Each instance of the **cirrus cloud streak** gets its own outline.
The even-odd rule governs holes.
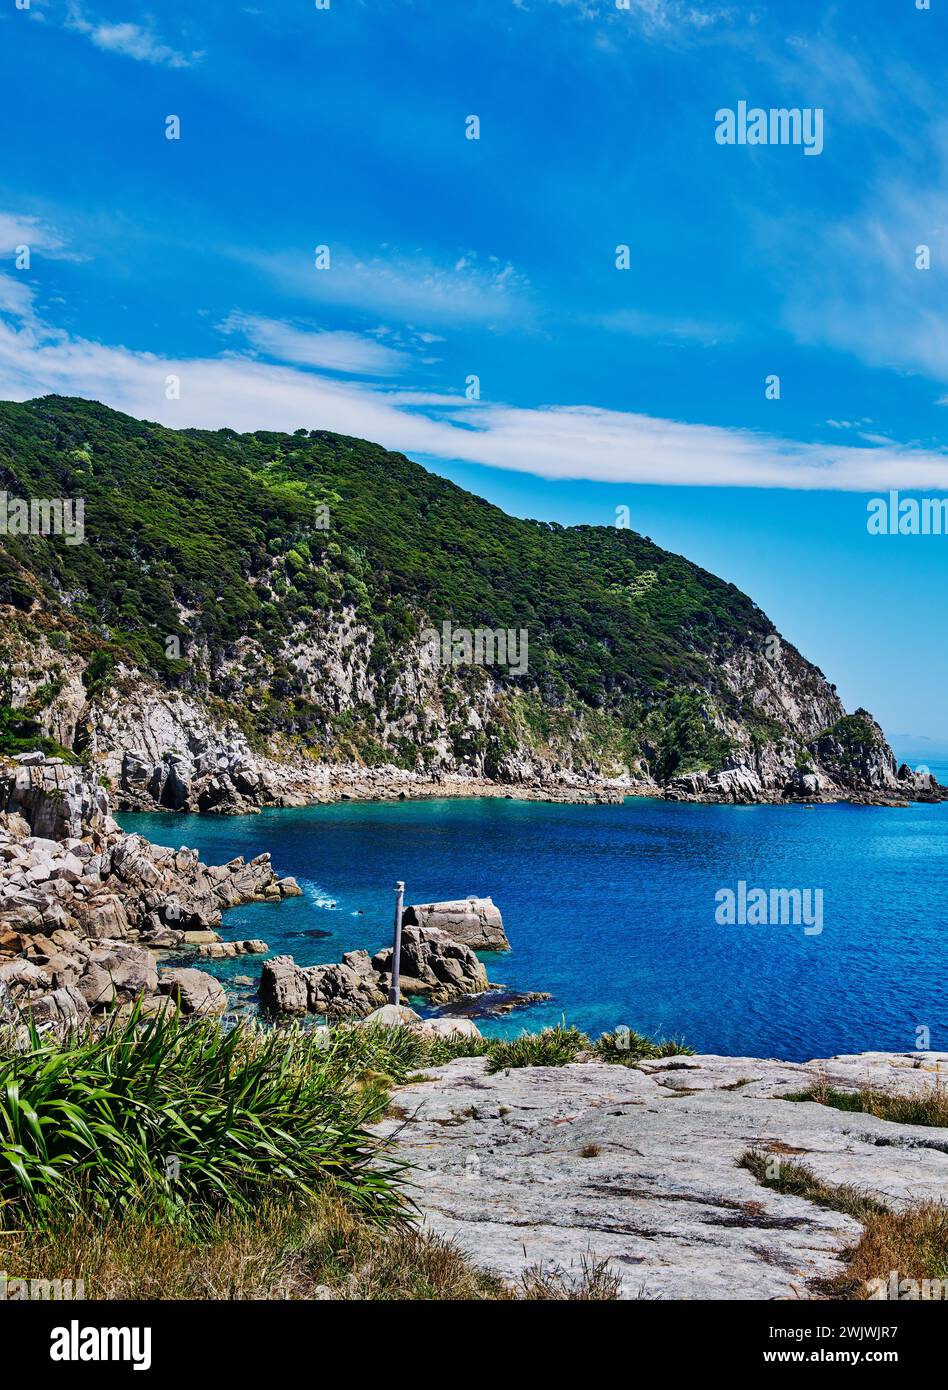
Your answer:
[[[239,353],[182,359],[97,343],[49,326],[38,314],[28,285],[12,276],[0,275],[0,397],[22,400],[51,392],[93,398],[133,415],[177,427],[291,430],[305,426],[367,438],[404,453],[524,472],[548,478],[665,485],[875,491],[890,488],[948,490],[948,453],[885,441],[871,448],[790,440],[774,435],[581,405],[524,407],[467,400],[448,394],[348,380]],[[180,380],[180,400],[166,399],[167,377]],[[357,370],[364,373],[377,343],[368,340]],[[267,320],[267,334],[282,342],[277,326]],[[309,350],[313,344],[290,337],[291,346]],[[352,357],[356,350],[346,334],[345,350]]]

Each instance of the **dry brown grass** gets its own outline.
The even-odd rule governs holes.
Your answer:
[[[752,1150],[743,1156],[740,1165],[750,1170],[764,1187],[808,1199],[814,1203],[855,1217],[863,1225],[863,1234],[857,1245],[847,1253],[847,1272],[838,1279],[820,1282],[815,1291],[833,1299],[866,1300],[870,1281],[887,1280],[893,1270],[902,1278],[921,1281],[948,1279],[948,1204],[925,1201],[897,1211],[854,1187],[826,1185],[802,1164],[782,1163],[778,1177],[767,1177],[767,1155]]]
[[[825,1077],[820,1077],[808,1091],[792,1093],[782,1098],[795,1101],[812,1101],[851,1113],[863,1113],[891,1122],[929,1127],[948,1127],[948,1085],[934,1080],[931,1086],[912,1095],[892,1094],[867,1088],[854,1091],[841,1091],[832,1088]]]
[[[583,1258],[579,1272],[574,1275],[557,1266],[546,1268],[540,1265],[532,1267],[523,1273],[518,1296],[531,1301],[613,1301],[619,1298],[621,1279],[606,1260],[600,1260],[590,1255]]]
[[[457,1246],[406,1225],[384,1232],[363,1222],[339,1200],[329,1198],[300,1207],[264,1202],[251,1218],[218,1218],[205,1237],[195,1238],[182,1229],[135,1219],[116,1220],[100,1227],[83,1220],[45,1234],[35,1229],[3,1233],[3,1264],[12,1278],[83,1278],[88,1299],[226,1300],[401,1299],[498,1299],[512,1296],[501,1281],[474,1268]]]
[[[92,1220],[67,1221],[45,1233],[37,1229],[9,1230],[0,1234],[0,1265],[12,1278],[84,1280],[86,1298],[97,1300],[293,1300],[336,1299],[366,1301],[432,1300],[436,1301],[587,1300],[616,1298],[617,1282],[602,1264],[589,1260],[574,1278],[557,1269],[528,1271],[518,1287],[475,1267],[457,1244],[422,1232],[407,1222],[386,1232],[365,1223],[338,1199],[326,1198],[301,1207],[265,1201],[251,1218],[217,1218],[205,1237],[195,1238],[182,1229],[132,1217],[97,1226]]]
[[[903,1211],[879,1213],[865,1224],[865,1233],[854,1253],[847,1272],[853,1289],[848,1296],[855,1299],[866,1299],[868,1282],[879,1278],[888,1281],[891,1271],[896,1271],[901,1278],[919,1281],[948,1279],[948,1206],[935,1202],[918,1203]]]

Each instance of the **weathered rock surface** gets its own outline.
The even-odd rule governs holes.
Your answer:
[[[299,967],[291,956],[278,956],[265,963],[262,969],[259,986],[259,998],[262,1007],[276,1012],[297,1015],[305,1014],[308,1010],[309,992],[308,979],[303,967]]]
[[[198,955],[205,958],[216,959],[231,958],[242,955],[251,954],[265,954],[269,949],[267,943],[258,939],[251,939],[239,941],[223,941],[198,945]]]
[[[47,758],[41,753],[19,755],[0,768],[0,812],[18,813],[27,821],[35,835],[57,840],[105,829],[109,820],[107,795],[104,789],[84,779],[78,770],[57,758]]]
[[[469,1018],[434,1018],[426,1020],[406,1006],[387,1004],[360,1020],[358,1026],[387,1028],[406,1027],[411,1032],[424,1039],[434,1039],[448,1037],[460,1037],[481,1038],[480,1032]]]
[[[259,993],[261,1006],[275,1011],[294,1014],[313,1013],[332,1018],[365,1016],[386,1003],[387,990],[383,979],[372,970],[367,951],[347,952],[342,962],[301,968],[288,956],[279,957],[265,963],[262,969]]]
[[[411,905],[404,909],[403,924],[437,928],[476,951],[509,950],[509,942],[504,929],[500,912],[490,897],[471,896],[463,900]]]
[[[930,1198],[948,1201],[948,1130],[901,1125],[808,1102],[789,1102],[777,1096],[806,1089],[823,1076],[841,1090],[871,1085],[904,1094],[931,1088],[948,1054],[863,1054],[801,1064],[708,1056],[663,1059],[634,1069],[588,1061],[561,1068],[523,1068],[488,1076],[484,1059],[462,1059],[427,1073],[428,1079],[397,1091],[398,1117],[378,1126],[380,1134],[399,1132],[397,1155],[418,1166],[413,1192],[427,1228],[457,1239],[477,1263],[515,1281],[535,1263],[578,1273],[585,1255],[606,1259],[621,1276],[623,1297],[686,1299],[790,1299],[814,1296],[810,1282],[844,1273],[844,1253],[858,1241],[862,1228],[851,1218],[763,1187],[738,1162],[747,1149],[804,1164],[827,1184],[853,1184],[897,1206]]]
[[[662,791],[665,799],[742,804],[795,800],[828,801],[847,799],[861,804],[902,805],[904,799],[939,801],[948,793],[927,770],[898,767],[880,727],[864,709],[855,714],[808,738],[804,747],[787,736],[759,747],[739,746],[716,771],[691,772],[672,777]],[[828,724],[836,710],[818,705]]]
[[[384,949],[371,958],[366,951],[348,951],[339,963],[301,967],[289,956],[280,956],[264,963],[260,983],[260,1005],[274,1011],[294,1014],[315,1013],[331,1017],[363,1017],[386,1005],[391,981],[392,948]],[[410,926],[403,928],[400,963],[402,996],[424,995],[433,1003],[444,1003],[464,995],[478,993],[490,987],[484,967],[472,950],[434,927]]]
[[[400,962],[401,988],[404,994],[425,994],[433,1004],[448,1002],[462,995],[481,993],[489,987],[486,969],[470,948],[435,927],[409,926],[402,930]],[[378,952],[372,959],[372,969],[389,979],[392,967],[393,951],[390,947]]]
[[[0,805],[12,808],[0,811],[0,971],[6,990],[5,1007],[54,1026],[81,1021],[86,1015],[142,998],[155,1001],[161,986],[153,951],[193,946],[210,958],[267,951],[262,941],[220,942],[215,930],[225,909],[249,901],[279,901],[300,891],[294,881],[277,879],[267,854],[214,867],[202,864],[195,850],[158,847],[139,836],[123,834],[108,813],[106,794],[57,760],[31,759],[15,763],[0,763]],[[223,990],[208,976],[190,970],[209,984],[201,988],[189,978],[186,989],[168,973],[184,1012],[218,1011]]]
[[[218,980],[202,971],[190,968],[164,969],[158,983],[159,991],[173,1000],[183,1015],[195,1015],[222,1014],[227,1010],[227,997],[225,989]]]

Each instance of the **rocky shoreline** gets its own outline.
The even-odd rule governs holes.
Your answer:
[[[880,727],[864,709],[846,717],[832,692],[804,703],[778,691],[777,705],[788,722],[788,730],[778,734],[775,727],[756,744],[738,725],[725,727],[733,749],[713,771],[687,764],[658,776],[668,757],[646,739],[638,755],[619,758],[576,756],[546,748],[519,747],[501,758],[447,756],[442,733],[408,767],[393,760],[371,764],[305,749],[281,735],[253,745],[239,724],[182,692],[161,691],[132,670],[119,669],[114,693],[103,693],[89,705],[79,705],[82,683],[76,676],[67,717],[47,722],[50,735],[81,751],[90,769],[107,780],[117,810],[250,814],[267,807],[299,807],[330,802],[489,797],[573,803],[618,803],[631,796],[736,804],[850,801],[859,804],[900,804],[912,799],[941,800],[948,793],[925,768],[899,767]],[[754,664],[747,672],[730,674],[735,688],[755,687],[754,708],[762,697],[754,684],[762,674]],[[483,732],[483,717],[471,709],[471,730]],[[344,671],[331,667],[341,687],[347,686]],[[384,740],[378,746],[378,758],[388,757]]]
[[[663,784],[646,777],[586,777],[564,771],[553,779],[545,773],[502,782],[485,776],[438,775],[426,776],[390,765],[376,766],[283,764],[232,750],[220,755],[213,773],[203,770],[204,763],[169,755],[160,763],[145,765],[137,755],[125,755],[114,797],[118,810],[145,811],[161,810],[230,815],[255,814],[265,808],[301,807],[350,801],[374,802],[466,798],[491,798],[573,804],[620,804],[631,796],[705,804],[831,804],[840,802],[870,806],[904,807],[913,802],[937,802],[948,799],[948,792],[931,773],[902,765],[849,787],[812,772],[772,781],[750,764],[737,762],[718,771],[685,773]]]
[[[948,1054],[861,1054],[797,1064],[763,1059],[680,1055],[641,1060],[633,1066],[606,1064],[586,1052],[567,1065],[510,1067],[491,1073],[486,1056],[464,1057],[417,1075],[395,1092],[388,1118],[375,1127],[414,1174],[411,1192],[425,1229],[457,1241],[473,1261],[515,1283],[532,1267],[547,1266],[578,1274],[587,1260],[605,1261],[625,1298],[811,1298],[843,1275],[862,1228],[852,1216],[760,1184],[747,1155],[780,1164],[788,1154],[824,1183],[854,1185],[897,1211],[918,1200],[948,1201],[948,1133],[797,1098],[816,1086],[924,1097],[937,1085]],[[29,1045],[28,1023],[55,1037],[97,1028],[140,1009],[142,1014],[223,1015],[230,1007],[220,981],[180,959],[183,950],[204,958],[266,953],[265,941],[220,941],[221,912],[246,901],[279,902],[300,892],[294,880],[275,875],[268,854],[206,866],[194,850],[161,848],[115,824],[105,791],[59,761],[30,756],[0,767],[0,1033],[6,1046]],[[477,1036],[477,1009],[496,1015],[540,996],[513,997],[491,981],[475,950],[497,952],[508,945],[500,913],[490,899],[474,898],[406,907],[400,966],[403,993],[439,1008],[433,1018],[387,1004],[393,950],[348,952],[340,963],[303,967],[284,955],[263,963],[259,1004],[279,1016],[317,1015],[406,1028],[420,1037]]]
[[[162,963],[169,953],[242,954],[268,950],[265,942],[220,942],[217,930],[225,909],[252,901],[278,901],[301,892],[293,879],[276,877],[266,852],[247,862],[241,857],[219,866],[203,865],[195,850],[159,847],[136,835],[125,834],[110,816],[106,793],[57,760],[28,757],[0,770],[0,1021],[22,1026],[26,1019],[63,1032],[138,1004],[144,1013],[178,1011],[185,1015],[226,1012],[228,996],[218,981],[201,969]]]
[[[110,815],[107,793],[58,759],[28,754],[0,768],[0,1022],[32,1022],[62,1033],[137,1007],[144,1013],[223,1014],[231,1007],[223,984],[191,962],[267,954],[270,947],[261,939],[222,941],[217,931],[225,909],[253,901],[278,902],[301,893],[294,879],[276,877],[268,853],[218,866],[203,865],[196,851],[155,846],[142,836],[124,833]],[[535,1000],[491,983],[476,951],[498,952],[510,949],[500,913],[490,898],[471,897],[462,900],[408,905],[404,912],[400,964],[403,997],[423,998],[431,1008],[488,997],[490,1009],[510,1009]],[[328,1019],[368,1017],[387,1005],[392,980],[392,947],[382,947],[372,958],[367,951],[348,951],[341,962],[303,967],[286,955],[266,960],[259,979],[258,1007],[273,1016],[315,1014]],[[468,1018],[443,1019],[440,1031],[477,1031]]]
[[[38,752],[0,763],[0,1010],[29,1012],[36,1021],[64,1028],[138,1001],[145,1012],[174,1008],[185,1014],[226,1012],[229,1000],[222,985],[192,962],[268,953],[266,941],[222,941],[217,931],[223,910],[249,901],[278,901],[301,892],[293,879],[277,879],[267,854],[210,868],[190,849],[170,850],[123,832],[110,815],[110,794],[77,768]],[[818,804],[844,798],[802,781],[796,798],[759,787],[739,766],[713,774],[686,774],[670,787],[627,785],[594,791],[571,780],[557,786],[508,785],[466,778],[425,780],[395,768],[362,770],[358,778],[325,779],[306,796],[291,784],[280,793],[256,768],[255,795],[274,805],[304,805],[333,800],[485,795],[553,800],[622,800],[625,795],[650,795],[678,801]],[[495,1014],[519,1007],[537,996],[506,995],[502,986],[492,983],[475,952],[505,950],[508,945],[499,913],[489,898],[413,905],[405,911],[401,967],[404,994],[470,1017],[480,996]],[[266,961],[260,979],[259,1006],[274,1013],[364,1018],[386,1004],[391,982],[391,949],[383,947],[373,957],[366,951],[348,952],[341,962],[301,968],[288,956]],[[914,800],[935,801],[948,794],[930,775],[902,768],[893,780]],[[190,810],[192,791],[207,784],[187,781],[170,762],[161,766],[187,794],[175,808],[164,793],[169,778],[152,784],[151,808]],[[237,797],[216,805],[218,814],[250,811],[251,768],[244,779],[226,776]],[[908,805],[887,787],[874,792],[852,790],[845,800],[870,805]],[[118,806],[146,804],[120,791]],[[216,784],[223,786],[224,769],[217,768]],[[187,952],[188,961],[164,960]]]
[[[376,801],[486,797],[572,803],[619,803],[628,795],[660,795],[662,790],[653,784],[627,779],[619,781],[584,779],[571,774],[556,782],[541,777],[502,783],[486,777],[441,775],[427,776],[389,765],[367,768],[349,764],[309,767],[301,762],[283,763],[229,750],[219,757],[213,773],[207,772],[200,756],[195,760],[169,755],[159,763],[147,765],[136,755],[125,754],[114,794],[118,811],[174,811],[228,815],[253,814],[264,808],[293,808],[346,801]]]

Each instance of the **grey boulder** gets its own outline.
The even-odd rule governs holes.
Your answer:
[[[202,971],[191,968],[164,969],[158,980],[158,989],[161,994],[169,996],[177,1005],[183,1015],[222,1015],[227,1009],[227,993],[218,980]]]
[[[472,896],[461,900],[409,905],[404,911],[403,924],[438,929],[475,951],[496,951],[510,948],[499,910],[489,897]]]

